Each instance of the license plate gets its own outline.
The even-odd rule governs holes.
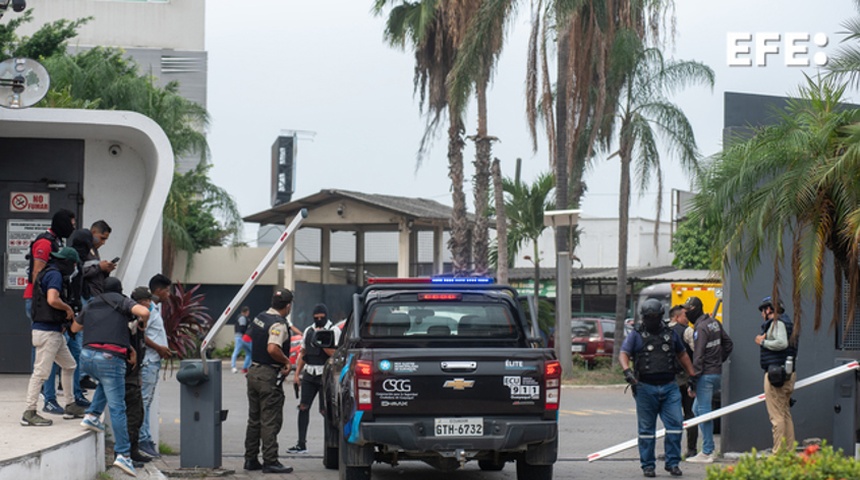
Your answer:
[[[483,435],[483,419],[480,417],[472,417],[468,418],[435,418],[435,436],[439,437],[460,436],[474,437]]]
[[[572,352],[582,352],[585,350],[585,346],[583,345],[572,345]]]

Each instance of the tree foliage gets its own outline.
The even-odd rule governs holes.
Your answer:
[[[700,222],[686,220],[679,222],[672,240],[672,250],[674,254],[673,266],[683,269],[708,269],[719,270],[718,259],[714,256],[713,247],[713,229]]]

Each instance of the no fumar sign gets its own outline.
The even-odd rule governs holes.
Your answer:
[[[37,213],[48,213],[50,210],[50,194],[39,192],[10,192],[10,211],[18,213],[22,212]]]

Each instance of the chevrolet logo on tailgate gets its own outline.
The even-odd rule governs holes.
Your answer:
[[[455,390],[463,390],[473,387],[475,380],[466,380],[462,378],[457,378],[452,380],[448,380],[443,384],[443,388],[451,388]]]

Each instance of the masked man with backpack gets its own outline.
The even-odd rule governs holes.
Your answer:
[[[792,339],[793,329],[793,322],[785,312],[782,301],[778,301],[775,309],[773,299],[769,296],[764,298],[758,307],[762,318],[761,334],[755,337],[755,341],[760,347],[760,366],[765,371],[764,380],[765,403],[772,426],[773,440],[773,452],[777,453],[784,448],[792,449],[795,441],[793,421],[790,409],[792,395],[796,378],[795,365],[797,354],[797,341]]]
[[[641,325],[625,338],[618,358],[626,380],[632,386],[636,403],[639,436],[638,441],[641,468],[645,477],[655,477],[656,420],[659,415],[665,427],[665,470],[673,476],[681,476],[682,472],[678,465],[681,461],[682,417],[681,395],[674,378],[680,364],[687,373],[692,375],[693,369],[682,339],[663,322],[664,308],[660,300],[648,299],[640,305]],[[629,367],[631,358],[634,362],[634,368]]]

